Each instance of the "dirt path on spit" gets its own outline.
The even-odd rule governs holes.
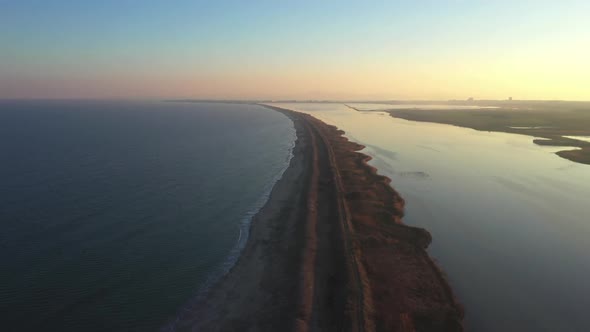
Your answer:
[[[348,141],[339,130],[305,114],[270,106],[264,106],[287,115],[294,123],[297,137],[290,165],[273,189],[268,202],[253,219],[249,240],[236,265],[209,293],[205,300],[195,305],[174,325],[174,330],[205,331],[462,331],[462,311],[442,273],[424,250],[430,242],[430,234],[423,229],[402,225],[403,199],[389,185],[389,179],[376,174],[376,170],[366,164],[368,157],[357,152],[362,146]]]

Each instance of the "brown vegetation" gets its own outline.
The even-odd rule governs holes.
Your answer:
[[[209,293],[205,298],[186,310],[184,315],[169,326],[169,330],[214,331],[462,331],[462,312],[441,272],[424,250],[430,242],[430,234],[422,229],[401,224],[404,201],[389,185],[389,179],[376,174],[376,170],[367,164],[368,157],[357,152],[362,146],[348,141],[339,130],[305,114],[268,106],[285,114],[293,120],[298,135],[290,165],[273,189],[268,202],[253,220],[249,240],[236,265]]]
[[[431,236],[426,230],[402,224],[404,202],[400,195],[389,185],[390,179],[377,174],[375,169],[366,163],[371,158],[358,152],[363,146],[349,141],[342,136],[343,132],[306,114],[297,114],[309,125],[313,136],[317,136],[317,145],[323,145],[329,158],[333,181],[341,207],[338,211],[343,234],[344,254],[348,262],[349,288],[354,289],[348,293],[348,311],[358,315],[349,318],[358,324],[360,330],[397,331],[460,331],[463,313],[442,273],[428,255],[425,249],[431,243]],[[318,223],[332,221],[319,219]]]

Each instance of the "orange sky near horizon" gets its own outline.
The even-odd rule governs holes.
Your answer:
[[[397,100],[504,99],[511,97],[522,100],[589,100],[590,54],[590,1],[549,2],[518,0],[520,1],[474,2],[451,1],[423,6],[403,1],[358,3],[351,1],[318,3],[305,1],[297,4],[256,3],[249,5],[238,2],[223,5],[203,4],[189,2],[173,7],[158,2],[142,7],[115,4],[93,4],[91,8],[58,2],[52,6],[13,4],[0,14],[0,43],[8,46],[0,59],[0,98],[145,98]],[[23,24],[34,18],[38,25]]]

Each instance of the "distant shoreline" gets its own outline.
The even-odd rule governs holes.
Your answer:
[[[452,113],[446,110],[428,111],[415,111],[403,110],[385,110],[390,116],[412,121],[438,123],[451,125],[483,131],[488,131],[501,132],[513,134],[526,135],[534,138],[533,142],[538,145],[545,146],[570,147],[578,149],[562,150],[554,153],[557,155],[573,162],[590,165],[590,142],[569,138],[566,136],[586,136],[590,135],[590,127],[583,129],[575,129],[565,128],[558,126],[518,126],[518,124],[511,123],[509,117],[500,123],[494,122],[481,124],[481,119],[472,119],[470,116],[477,113],[473,111],[467,111],[463,110]],[[493,117],[505,115],[500,112],[509,112],[511,111],[499,110],[491,110],[487,109],[484,111],[478,111],[480,115]],[[525,114],[529,117],[537,116],[538,118],[542,118],[543,114],[528,111],[527,114],[523,112],[517,115]],[[589,114],[584,116],[581,121],[589,122],[590,116],[590,110]],[[569,121],[576,121],[579,119],[573,119]]]
[[[491,99],[463,100],[430,100],[426,99],[404,100],[391,100],[379,99],[375,100],[369,99],[364,100],[362,99],[200,99],[182,98],[180,99],[158,99],[167,102],[192,102],[215,103],[230,103],[253,104],[276,103],[336,103],[340,104],[345,103],[364,103],[379,104],[402,105],[408,104],[441,105],[467,105],[490,106],[495,106],[499,105],[506,106],[515,106],[525,104],[535,104],[539,105],[543,104],[556,105],[566,103],[574,103],[580,105],[590,106],[590,100],[495,100]]]
[[[388,113],[391,117],[412,121],[446,124],[483,131],[490,131],[531,136],[535,144],[543,146],[570,147],[577,149],[563,150],[554,153],[557,155],[574,162],[590,165],[590,141],[586,140],[575,139],[576,136],[584,137],[590,135],[590,103],[580,102],[564,102],[552,101],[539,102],[511,101],[495,102],[489,101],[478,104],[483,108],[463,109],[450,107],[459,105],[450,105],[449,108],[441,109],[429,108],[427,104],[422,108],[388,108],[369,110],[362,110],[347,104],[343,104],[353,110],[360,112],[369,112],[376,111]]]
[[[367,164],[369,157],[357,152],[362,146],[348,141],[339,130],[305,114],[271,106],[262,105],[289,116],[296,128],[297,138],[290,165],[275,186],[267,203],[253,219],[250,238],[236,265],[210,292],[205,300],[191,308],[185,319],[176,325],[176,330],[221,331],[243,330],[280,331],[406,331],[415,329],[422,331],[462,331],[462,311],[442,273],[424,250],[430,242],[430,234],[423,229],[402,225],[403,199],[389,185],[390,180],[376,174],[376,170]]]

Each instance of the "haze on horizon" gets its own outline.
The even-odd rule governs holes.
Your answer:
[[[172,4],[167,1],[107,1],[97,2],[8,0],[0,3],[0,98],[169,98],[262,99],[462,99],[472,96],[479,99],[504,99],[510,96],[520,99],[590,100],[588,85],[590,50],[590,2],[586,1],[337,1],[300,1],[287,3],[274,1],[179,1]]]

